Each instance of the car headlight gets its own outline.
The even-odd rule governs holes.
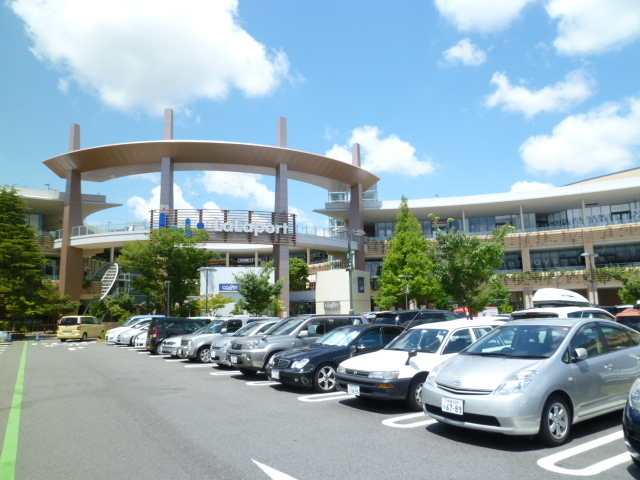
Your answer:
[[[299,360],[292,363],[291,367],[294,369],[302,369],[309,361],[308,357],[303,359]]]
[[[344,374],[346,373],[346,368],[341,365],[339,365],[337,369],[337,373]]]
[[[257,347],[259,343],[259,341],[247,341],[242,347],[243,350],[247,350],[252,349]]]
[[[368,374],[368,378],[374,379],[385,380],[393,380],[398,378],[399,376],[399,371],[373,371]]]
[[[435,385],[435,379],[438,373],[442,366],[442,363],[433,368],[429,373],[425,383],[428,385],[433,386]]]
[[[501,383],[494,393],[498,395],[510,395],[523,393],[527,387],[531,382],[538,372],[537,370],[522,370],[509,377]]]
[[[630,407],[636,410],[640,410],[640,377],[634,381],[630,390],[629,397],[629,401]]]

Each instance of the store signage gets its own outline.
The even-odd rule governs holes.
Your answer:
[[[219,284],[219,291],[222,292],[237,292],[239,289],[240,285],[238,284]]]
[[[213,221],[212,228],[213,232],[238,233],[253,233],[254,237],[262,233],[273,234],[289,234],[289,226],[285,223],[281,224],[249,222],[245,222],[238,220],[226,222],[222,222],[217,219]]]
[[[324,306],[325,310],[337,309],[340,308],[340,303],[336,301],[331,301],[327,302],[324,302]]]

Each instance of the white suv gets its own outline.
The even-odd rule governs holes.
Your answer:
[[[586,298],[574,292],[562,289],[548,288],[537,290],[532,299],[535,308],[518,311],[511,313],[511,320],[538,318],[589,318],[613,320],[616,319],[612,314],[603,309],[591,306]]]

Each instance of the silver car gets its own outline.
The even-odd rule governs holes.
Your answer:
[[[586,318],[555,319],[513,320],[497,328],[455,356],[432,369],[422,389],[422,399],[425,413],[439,421],[460,427],[514,435],[536,435],[545,444],[555,446],[568,441],[573,424],[623,408],[631,385],[640,374],[640,333],[612,321]]]
[[[222,337],[212,343],[210,350],[211,362],[217,363],[218,365],[229,366],[231,365],[227,357],[227,350],[229,343],[240,337],[255,335],[259,335],[265,332],[279,321],[279,319],[268,319],[264,320],[260,320],[246,325],[235,332],[231,336]]]

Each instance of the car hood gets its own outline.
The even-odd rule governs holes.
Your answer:
[[[495,357],[488,357],[476,355],[456,355],[443,364],[435,379],[437,383],[455,388],[494,391],[504,380],[522,370],[539,370],[545,361],[538,359],[530,359]]]
[[[333,354],[338,355],[348,353],[349,349],[349,346],[324,346],[321,345],[317,346],[309,346],[286,351],[279,354],[279,357],[294,361],[303,358],[311,358],[317,355],[331,355]]]
[[[182,338],[183,341],[193,341],[197,340],[200,341],[204,340],[205,341],[209,341],[217,338],[223,335],[227,335],[228,334],[216,333],[202,333],[198,334],[191,334],[183,335]]]
[[[225,336],[221,338],[217,339],[212,343],[212,347],[214,347],[219,348],[229,344],[231,342],[235,340],[237,340],[242,337]]]
[[[383,349],[378,351],[354,357],[344,361],[340,364],[346,368],[363,371],[390,371],[397,370],[401,371],[405,369],[413,372],[418,371],[424,371],[428,372],[437,365],[456,354],[446,355],[441,355],[426,353],[417,353],[417,355],[411,358],[407,366],[408,351],[391,350]]]

